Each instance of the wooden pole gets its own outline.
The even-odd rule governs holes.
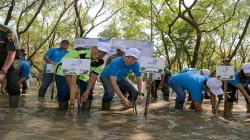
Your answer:
[[[54,72],[53,78],[51,90],[51,100],[53,100],[54,91],[55,87],[55,76],[56,74]]]
[[[74,109],[75,102],[76,90],[76,85],[77,75],[72,75],[71,87],[70,90],[71,88],[70,93],[70,106],[69,104],[70,113],[73,113]]]
[[[227,109],[226,111],[227,103],[227,98],[228,100],[227,92],[227,88],[228,84],[227,86],[228,82],[229,81],[225,80],[223,81],[224,89],[224,117],[226,117],[227,111],[226,113]]]
[[[146,99],[145,110],[144,115],[146,118],[146,116],[148,112],[148,108],[150,100],[151,91],[152,77],[152,73],[149,73],[149,77],[147,77],[147,94]]]
[[[146,84],[147,88],[147,94],[146,99],[145,110],[144,115],[146,118],[147,113],[150,100],[151,91],[152,77],[152,73],[148,73],[147,73],[147,86]],[[152,0],[150,0],[150,11],[151,9],[150,15],[150,19],[151,23],[150,23],[151,29],[150,40],[152,44],[153,38],[153,20],[152,22],[153,18],[153,10],[152,12],[153,8],[153,5]],[[148,74],[149,74],[149,78],[148,75]]]

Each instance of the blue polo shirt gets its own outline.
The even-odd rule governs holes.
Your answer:
[[[49,57],[52,61],[58,63],[62,58],[68,51],[64,50],[63,50],[60,48],[51,48],[53,49],[49,49],[45,54],[45,56]]]
[[[205,83],[206,80],[210,77],[197,74],[186,72],[184,73],[179,73],[174,75],[169,79],[169,83],[172,84],[180,86],[182,89],[187,90],[189,91],[192,96],[192,99],[196,102],[201,102],[201,100],[203,93],[202,93]]]
[[[141,76],[140,65],[138,62],[133,63],[135,64],[129,65],[129,66],[125,64],[124,59],[123,57],[120,57],[116,58],[106,67],[104,69],[101,73],[100,75],[101,77],[104,76],[112,76],[117,77],[117,81],[121,80],[127,77],[129,73],[134,73],[136,77]]]
[[[235,79],[234,80],[230,80],[228,81],[231,85],[236,86],[237,84],[241,84],[243,85],[241,86],[246,87],[248,84],[249,80],[244,80],[243,83],[240,82],[239,73],[240,72],[236,72],[234,73]]]
[[[22,59],[20,62],[21,65],[19,75],[20,78],[25,77],[30,77],[30,66],[29,62],[25,59]]]
[[[60,62],[64,55],[68,53],[68,51],[64,50],[63,50],[60,48],[52,48],[48,50],[45,54],[45,56],[50,57],[48,58],[52,60],[52,61],[57,63]],[[44,68],[46,71],[47,67],[47,62]]]
[[[195,72],[199,70],[195,68],[185,68],[183,69],[179,72],[177,73],[181,73],[188,72],[195,73],[197,73]]]

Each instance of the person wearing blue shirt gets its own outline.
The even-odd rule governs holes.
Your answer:
[[[140,103],[143,99],[142,82],[141,75],[140,66],[137,60],[140,54],[139,50],[135,48],[131,48],[126,51],[125,56],[116,58],[106,67],[104,69],[100,75],[100,79],[103,85],[104,89],[104,94],[102,100],[102,109],[105,110],[110,110],[111,102],[114,92],[116,93],[121,100],[122,103],[126,109],[132,107],[131,101],[136,101],[136,100]],[[138,89],[138,91],[136,90],[130,81],[126,78],[130,73],[134,73],[136,77]],[[121,93],[125,93],[125,91],[129,93],[128,99]]]
[[[194,108],[196,112],[200,112],[202,111],[201,106],[203,95],[202,91],[203,91],[206,84],[206,82],[209,78],[210,77],[198,74],[186,72],[182,73],[178,73],[174,75],[170,78],[168,82],[171,88],[176,92],[177,96],[176,95],[175,108],[178,109],[183,109],[183,107],[185,100],[186,96],[184,90],[186,90],[190,92],[192,99],[192,100],[194,103]],[[213,101],[211,103],[214,110],[215,105],[215,101]],[[220,88],[219,93],[222,94],[223,92],[221,88]],[[210,100],[215,100],[215,97],[214,97]],[[214,81],[210,81],[213,82],[217,82],[215,79]],[[210,90],[213,90],[211,87]],[[220,85],[218,86],[219,88],[220,86]]]
[[[197,73],[198,69],[194,68],[190,68],[186,67],[187,68],[184,68],[180,71],[177,73],[183,73],[187,72],[192,73]],[[188,98],[187,99],[188,101],[192,101],[192,98],[189,92],[188,94]]]
[[[44,71],[43,79],[41,85],[39,89],[38,96],[39,97],[43,97],[44,99],[47,90],[50,85],[54,80],[54,72],[51,73],[47,72],[46,72],[48,68],[48,64],[51,64],[55,66],[58,62],[60,62],[63,56],[68,52],[67,50],[69,47],[69,40],[65,39],[62,39],[60,43],[60,48],[53,48],[48,50],[45,54],[43,58],[43,59],[46,63]]]
[[[195,68],[183,68],[182,70],[177,73],[182,73],[186,72],[195,73],[199,70]]]
[[[233,103],[236,99],[236,93],[237,89],[239,89],[245,98],[246,102],[246,104],[247,112],[250,113],[250,91],[248,86],[249,82],[250,74],[250,63],[245,63],[247,64],[244,64],[242,69],[238,72],[235,72],[235,78],[234,80],[230,80],[228,81],[228,85],[227,92],[229,96],[228,96],[226,108],[226,117],[230,117],[231,116],[231,112],[233,107]]]
[[[20,68],[19,79],[19,83],[21,90],[21,94],[25,94],[27,89],[29,88],[29,85],[28,80],[30,77],[30,65],[28,61],[25,57],[27,54],[27,50],[25,49],[20,49],[21,53],[20,51],[22,57],[20,61]]]

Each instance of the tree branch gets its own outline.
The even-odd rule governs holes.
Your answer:
[[[13,9],[15,5],[15,0],[12,0],[11,3],[11,5],[8,10],[6,18],[5,17],[4,25],[8,25],[9,21],[11,20],[12,14]]]

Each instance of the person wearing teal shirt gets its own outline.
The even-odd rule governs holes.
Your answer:
[[[137,60],[140,54],[139,50],[135,48],[131,48],[126,51],[125,56],[116,58],[106,67],[105,68],[100,75],[100,79],[103,85],[104,89],[104,94],[102,100],[102,109],[105,110],[110,110],[111,103],[114,93],[115,92],[121,100],[121,101],[125,108],[129,108],[132,107],[131,101],[136,101],[141,102],[143,98],[141,73],[140,68],[140,66]],[[136,77],[137,82],[138,90],[136,90],[129,80],[126,78],[130,73],[134,73]],[[128,99],[122,94],[126,92],[129,94]]]
[[[207,76],[186,72],[182,73],[178,73],[174,75],[170,78],[168,82],[171,88],[175,91],[177,96],[176,95],[175,108],[178,109],[183,109],[183,107],[185,100],[186,96],[184,90],[185,90],[189,91],[192,97],[192,101],[194,102],[194,108],[196,112],[202,112],[201,105],[203,97],[203,91],[205,87],[208,87],[213,94],[222,94],[223,92],[220,86],[222,85],[220,84],[213,84],[216,86],[206,86],[211,84],[209,83],[221,83],[215,79],[211,80],[207,83],[206,83],[208,79],[211,79]],[[212,105],[213,110],[215,106],[215,101],[212,101],[211,103]],[[212,100],[215,100],[215,97],[213,97]],[[218,88],[218,91],[214,90]]]
[[[235,79],[234,80],[230,80],[228,81],[228,85],[227,92],[229,96],[228,96],[226,108],[226,116],[229,117],[231,116],[231,112],[233,107],[233,103],[236,99],[236,93],[237,89],[240,90],[244,97],[245,97],[246,103],[247,112],[250,113],[250,91],[248,86],[249,82],[250,74],[250,63],[245,63],[242,68],[239,72],[235,72],[234,77],[235,75]]]
[[[54,79],[54,73],[47,73],[47,65],[49,64],[56,65],[62,58],[66,53],[68,53],[67,49],[69,48],[69,40],[65,39],[62,39],[60,43],[60,48],[53,48],[48,50],[45,54],[43,58],[43,59],[46,63],[44,70],[42,83],[39,89],[38,93],[38,97],[40,98],[44,98],[47,90],[49,86],[50,86]]]

